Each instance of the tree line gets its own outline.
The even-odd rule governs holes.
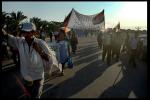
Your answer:
[[[17,35],[18,36],[20,32],[20,26],[21,28],[20,24],[22,21],[28,18],[26,15],[24,15],[22,11],[20,11],[14,12],[14,11],[10,13],[5,13],[7,12],[2,11],[2,16],[1,14],[2,21],[1,25],[3,25],[0,27],[5,28],[6,31],[12,33],[13,35]],[[60,27],[62,27],[63,23],[64,22],[49,21],[51,22],[44,20],[41,19],[41,18],[35,17],[33,17],[29,19],[29,21],[35,24],[37,29],[37,33],[38,31],[40,34],[41,30],[45,30],[47,32],[54,31],[58,29]]]

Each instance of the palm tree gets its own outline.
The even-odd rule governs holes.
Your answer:
[[[4,27],[5,24],[6,26],[6,24],[8,13],[4,12],[3,11],[1,17],[2,23],[1,24],[2,26],[0,27]]]
[[[2,17],[2,21],[1,26],[3,29],[4,27],[7,32],[12,32],[13,31],[12,28],[13,27],[12,22],[13,24],[11,17],[9,13],[3,12],[2,11],[1,19]]]
[[[63,22],[61,22],[51,21],[50,24],[52,25],[52,29],[53,31],[57,30],[61,27],[63,26]]]
[[[16,22],[17,23],[18,23],[27,18],[27,16],[23,15],[23,12],[19,11],[16,13],[14,12],[10,13],[12,20],[13,18]]]
[[[40,22],[42,22],[42,29],[46,30],[47,31],[49,23],[49,22],[45,20]]]
[[[19,11],[16,13],[14,12],[10,13],[11,18],[12,22],[13,29],[17,32],[17,36],[18,35],[19,29],[19,25],[21,21],[27,18],[27,16],[23,15],[23,12]]]
[[[41,19],[37,17],[32,17],[34,18],[30,18],[30,22],[31,22],[35,24],[38,31],[40,31],[40,28],[42,25]]]

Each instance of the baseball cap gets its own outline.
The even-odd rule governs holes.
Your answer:
[[[23,22],[21,30],[24,31],[28,32],[32,31],[36,31],[36,27],[35,24],[28,22],[24,23]]]

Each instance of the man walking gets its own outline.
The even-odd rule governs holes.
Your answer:
[[[108,31],[105,33],[104,32],[103,43],[103,47],[102,60],[104,61],[106,55],[107,53],[107,64],[110,65],[111,61],[111,47],[112,35],[110,30],[106,30]]]
[[[136,60],[135,62],[137,51],[137,43],[138,45],[137,35],[138,34],[134,33],[130,40],[130,50],[131,50],[130,54],[129,63],[132,63],[134,68],[135,66],[136,68]]]
[[[40,97],[42,93],[43,84],[44,80],[44,65],[43,61],[45,61],[49,62],[49,67],[53,66],[52,65],[52,56],[49,48],[45,41],[38,39],[34,37],[34,32],[35,34],[36,29],[35,25],[32,23],[23,23],[22,25],[21,32],[24,37],[16,37],[12,35],[8,34],[3,30],[2,30],[5,35],[7,36],[8,44],[13,47],[18,49],[19,50],[20,58],[20,69],[22,77],[23,77],[24,83],[25,86],[31,96],[31,98],[40,98]]]

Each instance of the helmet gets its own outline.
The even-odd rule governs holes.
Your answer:
[[[28,22],[24,23],[23,22],[21,30],[24,31],[28,32],[32,31],[36,31],[36,27],[35,24]]]

